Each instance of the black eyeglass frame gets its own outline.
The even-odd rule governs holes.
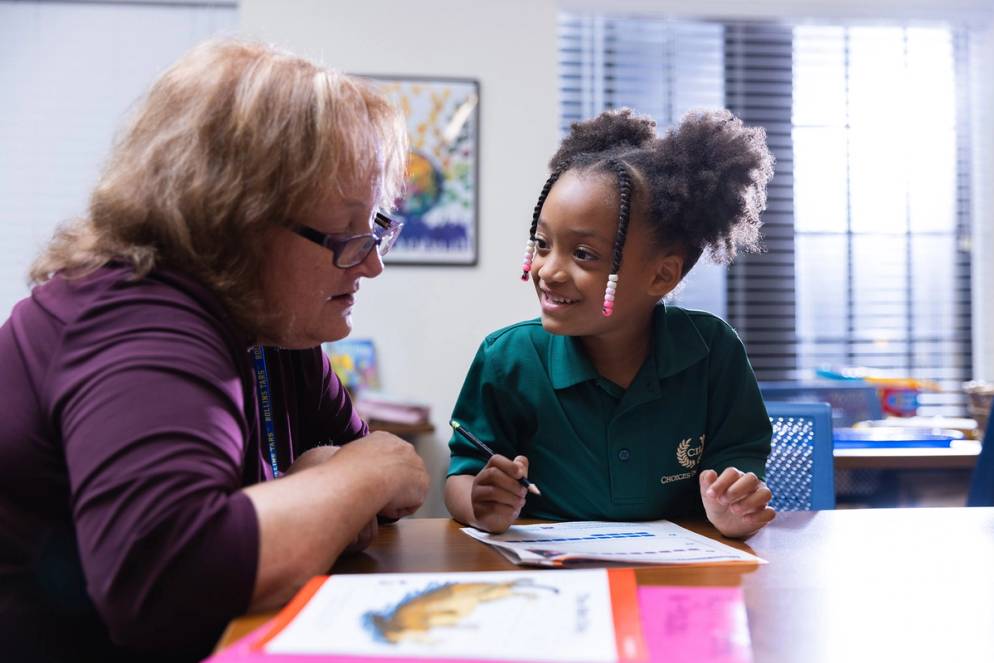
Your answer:
[[[340,269],[347,269],[360,264],[366,259],[371,251],[376,247],[381,257],[387,254],[394,244],[404,225],[402,221],[392,219],[381,212],[377,211],[374,217],[374,227],[373,232],[347,236],[325,234],[305,224],[294,224],[287,226],[289,230],[310,241],[322,246],[333,253],[333,264]],[[358,241],[362,241],[365,245],[357,251],[358,259],[344,264],[341,257],[349,245],[353,245]]]

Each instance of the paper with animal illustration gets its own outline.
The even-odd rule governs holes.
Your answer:
[[[578,661],[594,663],[646,660],[648,656],[642,639],[635,577],[631,569],[595,570],[404,574],[372,574],[336,575],[314,579],[278,617],[272,633],[254,646],[267,654],[315,654],[340,657],[525,661]]]
[[[513,526],[501,534],[491,534],[467,527],[461,529],[464,533],[492,546],[516,565],[559,566],[572,562],[597,561],[655,564],[765,563],[765,560],[681,527],[669,521],[635,522],[582,521]]]

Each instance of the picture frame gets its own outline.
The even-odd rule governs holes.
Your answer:
[[[384,258],[386,264],[397,265],[474,266],[478,260],[479,232],[479,145],[480,85],[478,79],[466,78],[389,75],[363,75],[389,97],[405,115],[410,143],[407,179],[404,196],[390,215],[405,223],[397,242]]]

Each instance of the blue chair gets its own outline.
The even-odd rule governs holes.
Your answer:
[[[760,382],[759,386],[765,401],[787,402],[825,402],[830,404],[832,409],[832,422],[834,427],[847,427],[858,421],[882,419],[883,413],[877,390],[874,386],[861,381],[827,380],[801,381]]]
[[[766,482],[773,494],[770,505],[778,511],[802,511],[831,509],[835,508],[833,445],[831,406],[827,403],[766,402],[766,406],[773,430],[771,452],[766,465]]]
[[[967,500],[967,506],[994,506],[994,405],[988,420],[986,430],[984,434],[982,447],[973,472]]]

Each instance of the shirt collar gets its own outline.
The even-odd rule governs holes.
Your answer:
[[[557,335],[551,335],[549,353],[550,380],[554,389],[564,389],[589,380],[596,379],[598,375],[581,344],[578,337]]]
[[[674,375],[696,364],[707,356],[710,348],[691,317],[686,310],[676,307],[667,308],[661,304],[656,307],[653,315],[654,337],[653,350],[655,357],[657,376],[661,379]]]
[[[654,362],[656,375],[660,380],[676,374],[695,364],[707,356],[709,347],[689,315],[682,309],[674,307],[668,308],[661,303],[653,311],[653,345],[648,361]],[[554,389],[565,389],[586,381],[595,379],[599,377],[577,337],[556,335],[551,335],[549,353],[550,378]]]

